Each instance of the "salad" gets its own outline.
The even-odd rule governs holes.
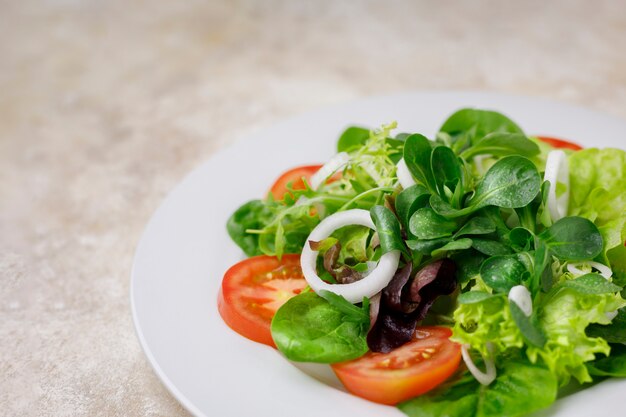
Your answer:
[[[339,136],[336,154],[326,164],[295,167],[278,178],[264,199],[251,200],[237,209],[227,221],[229,236],[249,257],[226,271],[218,298],[219,313],[231,329],[252,340],[277,348],[288,360],[329,364],[349,392],[369,400],[398,407],[409,416],[520,416],[549,406],[559,396],[608,377],[626,377],[626,176],[626,152],[618,149],[586,149],[561,139],[527,136],[517,124],[504,115],[490,110],[462,109],[449,116],[432,140],[418,133],[396,133],[396,122],[374,130],[351,126]]]

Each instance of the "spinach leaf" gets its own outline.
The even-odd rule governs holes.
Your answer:
[[[231,216],[227,222],[227,231],[232,240],[244,251],[247,256],[255,256],[263,253],[259,247],[259,235],[245,232],[249,229],[262,229],[271,219],[272,214],[263,201],[259,200],[252,200],[239,207]]]
[[[395,208],[399,219],[404,229],[408,230],[409,220],[412,214],[418,209],[423,207],[427,204],[430,193],[423,185],[416,184],[403,190],[396,196],[395,203]]]
[[[586,334],[591,337],[600,337],[611,343],[626,343],[626,308],[622,308],[617,311],[617,315],[608,325],[592,324],[586,328]]]
[[[565,281],[560,287],[569,288],[581,294],[598,294],[615,293],[621,290],[622,288],[608,281],[600,275],[595,273],[589,273],[571,280]]]
[[[617,377],[626,377],[626,346],[619,344],[613,344],[611,348],[610,356],[601,358],[587,364],[587,367],[591,375]]]
[[[404,159],[407,166],[414,178],[426,187],[432,192],[436,192],[436,187],[432,173],[431,164],[432,144],[425,136],[418,134],[411,134],[406,140],[404,146]]]
[[[580,261],[593,259],[601,253],[603,248],[603,239],[597,227],[590,220],[580,217],[573,216],[560,219],[539,235],[539,238],[545,242],[553,255],[562,260]]]
[[[530,140],[523,134],[519,133],[493,132],[476,142],[475,145],[462,152],[460,156],[466,160],[477,155],[491,155],[501,157],[511,155],[518,155],[530,158],[540,153],[538,145]]]
[[[326,290],[322,290],[317,294],[325,299],[329,304],[345,314],[345,321],[354,321],[357,323],[365,322],[370,320],[369,311],[369,300],[367,297],[363,297],[362,309],[348,301],[342,296]]]
[[[352,126],[346,129],[341,135],[338,140],[337,147],[337,152],[344,152],[348,151],[353,150],[362,146],[366,142],[370,135],[369,129],[364,128],[360,127]]]
[[[513,287],[520,284],[524,278],[528,273],[524,265],[514,257],[510,256],[494,256],[484,261],[480,269],[480,274],[484,282],[495,291],[499,293],[507,293]]]
[[[446,194],[446,189],[453,191],[458,186],[463,186],[461,184],[463,176],[462,166],[458,158],[450,148],[445,146],[437,146],[432,150],[431,159],[431,163],[432,175],[434,179],[435,185],[440,196],[444,197]]]
[[[280,257],[284,253],[297,253],[301,252],[303,246],[313,226],[309,227],[305,225],[294,222],[289,225],[288,229],[284,226],[282,221],[274,222],[274,229],[273,233],[262,233],[258,235],[258,247],[261,253],[272,256],[276,256]]]
[[[477,416],[486,417],[506,416],[511,417],[526,415],[534,411],[547,407],[555,401],[557,394],[558,386],[557,377],[547,369],[537,365],[532,365],[526,362],[508,362],[504,366],[496,380],[489,386],[483,388]]]
[[[557,393],[558,385],[556,376],[544,367],[519,360],[510,360],[499,370],[497,379],[488,386],[481,385],[473,377],[464,377],[450,383],[445,384],[431,392],[399,404],[399,409],[410,417],[519,417],[547,407],[555,401]]]
[[[378,233],[383,254],[390,252],[394,250],[398,250],[408,255],[410,255],[402,237],[399,221],[392,211],[386,207],[378,205],[370,208],[370,215],[376,227]]]
[[[363,355],[368,349],[366,341],[366,337],[369,326],[369,315],[363,314],[362,319],[358,319],[359,315],[355,313],[346,313],[344,308],[330,303],[313,292],[306,292],[293,297],[277,310],[271,324],[272,336],[277,347],[288,359],[295,361],[327,363],[334,363],[354,359]]]
[[[412,215],[409,221],[409,230],[412,234],[420,239],[432,239],[450,236],[458,228],[458,223],[454,220],[450,220],[438,214],[430,208],[421,208]]]
[[[452,383],[446,383],[433,391],[399,404],[398,408],[403,412],[410,417],[475,417],[477,414],[477,409],[479,405],[479,399],[480,385],[471,375],[467,375],[459,380]]]

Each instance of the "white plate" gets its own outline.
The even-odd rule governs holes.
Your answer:
[[[338,135],[347,125],[354,124],[375,127],[393,120],[398,120],[399,131],[419,132],[432,136],[447,116],[461,107],[478,107],[498,110],[510,116],[528,133],[563,137],[587,146],[624,147],[626,122],[577,107],[531,98],[476,92],[438,92],[434,93],[410,93],[360,101],[297,117],[251,136],[218,153],[184,179],[166,199],[148,224],[135,255],[131,286],[132,313],[140,342],[157,374],[172,393],[188,410],[199,416],[273,416],[277,415],[308,416],[402,416],[397,409],[368,402],[326,385],[293,366],[273,349],[247,340],[230,330],[219,317],[216,306],[216,296],[224,271],[242,257],[241,252],[229,238],[225,229],[226,220],[237,207],[250,199],[263,197],[272,181],[287,168],[301,164],[323,162],[332,155]],[[614,415],[626,389],[626,381],[611,380],[557,402],[545,416],[563,416]]]

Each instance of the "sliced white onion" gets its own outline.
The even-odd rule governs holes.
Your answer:
[[[567,215],[569,200],[569,187],[570,189],[568,163],[566,155],[562,150],[553,150],[548,153],[544,176],[544,181],[549,181],[550,183],[548,194],[547,204],[552,220],[556,221]],[[556,193],[557,183],[563,183],[566,188],[564,192],[561,196],[557,197]]]
[[[509,301],[515,303],[522,311],[529,318],[532,314],[532,308],[533,310],[531,295],[529,291],[525,286],[521,285],[517,285],[510,289],[508,296]]]
[[[311,177],[309,181],[311,188],[315,190],[325,181],[336,172],[343,168],[348,163],[350,159],[349,155],[345,152],[340,152],[334,156],[315,173]]]
[[[347,225],[359,225],[375,229],[375,225],[371,219],[369,211],[361,209],[354,209],[336,213],[326,218],[315,227],[307,239],[301,254],[301,265],[303,274],[310,287],[317,293],[322,290],[326,290],[342,296],[351,303],[357,303],[362,301],[363,297],[371,297],[380,291],[389,283],[397,269],[400,255],[399,251],[389,252],[383,255],[375,268],[365,277],[358,281],[348,284],[330,284],[325,282],[317,275],[316,264],[318,253],[310,248],[309,241],[320,241],[330,236],[336,230]]]
[[[404,189],[408,188],[416,183],[411,174],[406,163],[402,157],[396,166],[396,174],[400,184]]]
[[[583,261],[585,262],[568,263],[567,268],[569,272],[576,276],[584,275],[586,272],[578,268],[584,265],[587,265],[598,271],[604,278],[609,279],[612,275],[612,270],[605,265],[598,262],[592,261]]]
[[[495,380],[496,376],[496,370],[494,362],[491,357],[487,358],[483,357],[485,364],[485,372],[482,372],[474,363],[469,353],[469,349],[470,345],[464,344],[461,349],[462,356],[465,363],[468,369],[480,384],[484,385],[488,385]],[[488,350],[490,347],[488,344]]]

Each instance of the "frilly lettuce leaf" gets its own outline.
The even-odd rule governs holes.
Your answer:
[[[508,304],[508,300],[505,294],[491,296],[481,301],[459,305],[454,314],[453,340],[460,343],[469,344],[484,355],[488,356],[487,342],[492,342],[496,353],[515,347],[520,348],[524,345],[522,335],[512,317]]]
[[[613,312],[622,307],[626,304],[619,294],[610,293],[604,294],[581,294],[570,288],[560,287],[555,287],[540,304],[538,308],[539,322],[547,337],[547,341],[543,349],[528,345],[526,353],[531,362],[536,362],[540,359],[558,377],[561,384],[566,384],[573,375],[580,383],[592,381],[584,362],[593,361],[598,353],[606,355],[610,354],[610,346],[603,338],[588,337],[585,333],[586,328],[590,323],[609,324],[610,320],[605,313]]]
[[[626,249],[624,245],[626,238],[626,151],[611,148],[601,149],[591,148],[572,153],[569,157],[570,183],[570,194],[569,215],[578,215],[587,218],[595,223],[603,237],[604,242],[603,261],[610,264],[618,284],[622,285],[626,284]]]
[[[485,356],[489,355],[486,343],[491,342],[495,348],[494,353],[498,356],[511,348],[521,348],[526,346],[526,354],[531,363],[544,364],[556,376],[561,384],[567,383],[572,376],[582,383],[592,381],[584,363],[594,360],[597,354],[609,355],[610,347],[605,339],[598,337],[589,337],[584,331],[590,323],[607,324],[611,321],[606,314],[626,306],[626,301],[617,293],[594,294],[580,293],[573,288],[557,285],[536,304],[537,324],[548,339],[543,348],[524,343],[524,339],[511,314],[506,294],[483,297],[471,297],[478,301],[461,303],[454,313],[455,325],[453,329],[453,340],[460,343],[469,344]],[[560,281],[568,280],[565,273]]]

